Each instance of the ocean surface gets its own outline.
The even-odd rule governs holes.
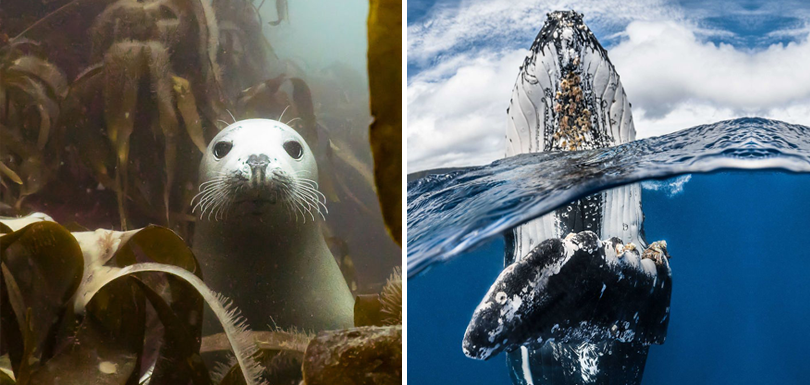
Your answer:
[[[535,154],[508,159],[492,164],[412,182],[408,187],[409,278],[408,293],[408,371],[411,384],[510,384],[504,353],[482,362],[467,358],[461,351],[461,341],[473,311],[503,268],[504,241],[500,233],[572,200],[618,185],[641,180],[646,241],[666,240],[671,258],[673,285],[670,322],[666,343],[650,347],[643,384],[718,384],[805,383],[810,374],[805,364],[810,338],[806,325],[810,315],[810,257],[810,227],[806,226],[810,215],[810,179],[808,157],[809,128],[760,119],[744,119],[688,129],[668,136],[647,139],[610,149],[568,154]]]

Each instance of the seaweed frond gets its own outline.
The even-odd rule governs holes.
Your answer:
[[[177,266],[158,263],[138,263],[121,269],[112,274],[107,275],[99,285],[94,285],[94,290],[85,292],[81,298],[86,305],[98,291],[108,283],[120,277],[141,272],[160,272],[173,275],[185,281],[194,287],[202,296],[204,300],[213,311],[220,322],[231,345],[234,356],[242,371],[243,376],[247,385],[269,385],[262,379],[263,367],[257,362],[258,348],[251,335],[246,319],[241,316],[240,312],[227,297],[213,291],[198,277],[192,273]]]
[[[230,370],[237,362],[236,357],[229,353],[226,362],[217,362],[211,370],[210,375],[213,384],[217,384],[221,383],[226,376]]]
[[[402,324],[402,280],[401,267],[397,266],[388,279],[380,295],[380,301],[382,305],[381,311],[384,316],[383,322],[388,325]]]

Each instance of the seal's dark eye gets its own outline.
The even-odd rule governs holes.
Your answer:
[[[213,152],[214,156],[218,159],[220,159],[227,155],[229,153],[233,146],[233,144],[229,142],[223,142],[225,141],[217,143],[214,147]]]
[[[292,158],[296,159],[300,159],[303,155],[303,147],[299,142],[295,141],[288,141],[283,146],[286,151]]]

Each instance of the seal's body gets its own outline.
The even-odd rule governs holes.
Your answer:
[[[195,228],[193,250],[202,265],[204,280],[212,289],[232,299],[254,330],[278,327],[312,331],[351,327],[353,323],[353,298],[343,277],[321,234],[319,220],[325,211],[323,195],[317,190],[317,167],[314,156],[301,136],[288,126],[273,120],[251,119],[234,123],[220,132],[209,145],[200,166],[200,193],[195,199],[195,211],[201,214]]]

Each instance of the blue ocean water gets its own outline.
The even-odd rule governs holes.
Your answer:
[[[810,218],[810,175],[771,171],[735,171],[690,176],[645,183],[642,196],[647,241],[666,240],[672,258],[673,286],[667,343],[651,347],[644,375],[644,384],[760,384],[764,383],[803,384],[810,378],[810,370],[806,365],[810,343],[807,321],[810,317],[810,282],[807,277],[810,266],[810,229],[807,225]],[[410,384],[510,384],[504,354],[483,362],[469,359],[461,351],[461,341],[473,311],[503,267],[504,239],[496,236],[441,263],[434,263],[408,281],[408,371]]]

